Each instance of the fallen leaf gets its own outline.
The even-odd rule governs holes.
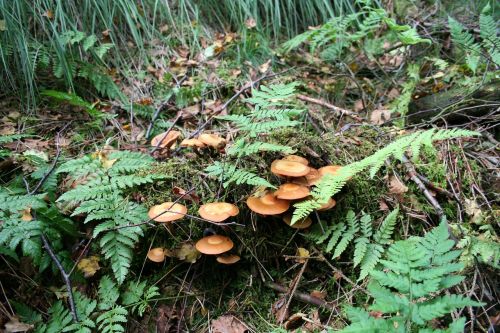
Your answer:
[[[264,74],[265,73],[269,70],[271,63],[271,59],[268,60],[268,61],[259,66],[259,72]]]
[[[195,263],[197,260],[201,255],[192,243],[185,243],[181,245],[181,247],[176,250],[175,255],[179,260],[182,260],[189,263]]]
[[[404,193],[408,191],[408,187],[403,184],[399,179],[393,175],[389,177],[389,183],[388,188],[389,186],[389,192],[395,194],[400,194]]]
[[[304,263],[309,257],[310,252],[306,249],[301,247],[300,246],[297,250],[296,256],[298,257],[296,260],[296,262],[300,263]]]
[[[27,222],[31,221],[33,220],[33,216],[31,214],[31,208],[28,208],[22,211],[22,213],[21,220]]]
[[[177,309],[167,305],[160,305],[157,311],[157,315],[155,319],[156,325],[156,332],[166,333],[173,332],[172,328],[177,328],[179,318]],[[180,327],[184,327],[182,324]]]
[[[327,294],[326,293],[326,292],[319,291],[317,290],[312,290],[314,291],[310,292],[310,296],[318,298],[323,300],[325,299]]]
[[[244,333],[250,330],[246,324],[236,317],[232,315],[223,315],[216,319],[211,321],[211,331],[214,333]]]
[[[388,211],[389,209],[389,207],[384,199],[380,199],[379,202],[379,206],[380,210],[384,211]]]
[[[5,31],[7,30],[6,25],[6,21],[4,20],[0,20],[0,31]]]
[[[280,298],[272,305],[272,307],[271,311],[274,316],[275,317],[277,322],[281,324],[282,323],[288,318],[289,318],[289,310],[286,306],[286,300],[287,300],[285,296],[284,296]]]
[[[252,17],[248,18],[245,22],[245,26],[249,29],[252,29],[256,27],[257,24],[255,19]]]
[[[18,318],[16,317],[12,317],[9,322],[5,323],[5,333],[24,332],[28,331],[33,328],[34,328],[34,325],[20,322]]]
[[[362,100],[357,100],[356,102],[355,100],[354,106],[353,108],[354,112],[358,112],[363,110],[364,109],[363,102]]]
[[[173,193],[178,196],[181,197],[186,200],[190,200],[196,203],[200,203],[200,199],[198,195],[193,191],[189,193],[184,189],[180,187],[175,186],[172,190]]]
[[[470,220],[472,223],[479,224],[483,221],[482,214],[482,210],[481,210],[479,205],[478,204],[475,200],[471,200],[466,198],[465,200],[465,204],[464,205],[466,214],[471,217]]]
[[[77,266],[79,270],[80,270],[84,273],[84,277],[87,278],[94,276],[96,272],[100,269],[99,262],[99,257],[97,256],[89,256],[91,257],[81,259]]]
[[[395,88],[393,88],[387,93],[386,97],[387,96],[389,100],[392,100],[399,96],[400,94],[399,90]]]
[[[318,310],[316,310],[310,315],[309,316],[309,320],[307,320],[303,327],[305,331],[310,332],[319,332],[323,327],[322,323],[321,322]]]
[[[196,105],[189,106],[178,111],[177,116],[179,116],[180,115],[182,120],[185,120],[193,118],[200,113],[200,105],[198,104],[194,104]]]
[[[384,123],[390,119],[391,114],[390,110],[386,109],[377,109],[373,110],[370,116],[370,121],[371,123],[376,125],[380,125]]]

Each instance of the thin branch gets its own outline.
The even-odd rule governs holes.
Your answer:
[[[325,101],[307,96],[305,95],[300,94],[296,97],[300,100],[311,103],[319,105],[331,110],[332,110],[338,115],[345,115],[350,117],[357,121],[363,121],[363,119],[358,115],[352,111],[338,107]]]
[[[48,240],[42,232],[41,238],[45,248],[49,255],[56,265],[59,270],[64,281],[68,292],[68,297],[70,308],[71,314],[75,322],[79,321],[73,296],[72,287],[69,277],[61,263],[55,254]]]
[[[414,166],[407,157],[403,154],[401,160],[406,168],[407,174],[422,192],[427,200],[433,207],[441,222],[442,221],[446,221],[446,219],[443,208],[441,206],[434,196],[432,195],[426,186],[423,182],[418,176]],[[445,222],[447,226],[450,237],[456,243],[458,242],[457,238],[453,234],[450,227],[447,222]]]
[[[163,141],[171,131],[181,117],[183,115],[179,114],[174,120],[172,124],[162,136],[161,138],[153,149],[150,153],[152,154],[153,153],[160,148],[160,146]]]
[[[320,307],[322,307],[328,310],[333,311],[336,309],[335,304],[330,303],[323,300],[319,298],[301,292],[295,291],[293,297],[300,301],[314,305]],[[279,292],[287,293],[289,289],[277,283],[271,282],[267,282],[266,285],[268,287]]]

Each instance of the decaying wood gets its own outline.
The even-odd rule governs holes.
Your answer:
[[[433,121],[441,119],[451,122],[463,122],[468,120],[472,117],[480,117],[488,114],[491,110],[500,107],[500,91],[498,88],[500,80],[496,80],[476,90],[471,92],[461,87],[430,95],[411,101],[408,108],[407,123],[411,124],[426,121]]]

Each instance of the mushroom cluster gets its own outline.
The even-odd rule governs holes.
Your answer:
[[[216,149],[220,149],[224,147],[227,143],[225,139],[216,134],[203,133],[196,138],[188,138],[183,140],[180,144],[181,147],[202,148],[210,147]]]
[[[225,236],[219,235],[212,235],[201,238],[195,245],[197,251],[203,254],[210,255],[218,255],[216,260],[220,263],[225,264],[233,264],[240,260],[240,257],[234,254],[228,254],[227,252],[232,249],[234,245],[231,239]],[[239,210],[237,206],[233,204],[224,202],[212,202],[200,206],[198,212],[201,218],[212,223],[220,223],[239,214]],[[177,202],[166,202],[161,204],[152,206],[149,210],[148,215],[151,220],[162,223],[170,223],[184,218],[187,214],[187,207]],[[166,256],[164,248],[152,248],[147,255],[148,259],[154,262],[162,262]]]
[[[303,157],[295,155],[289,155],[281,159],[273,161],[271,165],[271,172],[285,181],[273,192],[267,192],[260,196],[252,196],[248,198],[246,202],[249,209],[261,215],[278,215],[283,214],[283,221],[292,228],[301,229],[307,228],[312,224],[312,220],[308,217],[291,225],[292,213],[288,211],[291,205],[296,202],[310,197],[310,188],[318,183],[325,174],[337,174],[342,166],[330,165],[317,169],[309,166],[309,161]],[[332,197],[317,210],[322,211],[330,209],[334,207],[336,202]]]
[[[223,148],[226,144],[226,140],[218,135],[216,134],[202,133],[196,138],[187,138],[182,140],[180,144],[181,147],[203,148],[210,147],[217,149]],[[151,143],[151,147],[157,147],[163,149],[168,149],[172,148],[181,135],[181,132],[175,130],[171,130],[166,132],[161,133],[152,138]]]

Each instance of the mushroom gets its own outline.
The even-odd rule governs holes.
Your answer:
[[[336,165],[329,165],[318,169],[320,175],[323,176],[327,174],[337,175],[341,168],[341,166],[337,165]]]
[[[249,209],[259,214],[266,215],[276,215],[280,214],[284,212],[288,209],[290,205],[289,201],[281,199],[276,198],[272,193],[268,193],[261,197],[252,196],[248,198],[246,202]]]
[[[219,255],[216,259],[218,263],[229,265],[233,264],[241,260],[240,256],[233,254],[224,254],[223,255]]]
[[[193,138],[191,139],[185,139],[181,141],[180,146],[183,147],[192,147],[201,148],[205,147],[205,144],[201,141],[199,139]]]
[[[299,177],[304,176],[309,173],[310,169],[308,166],[298,162],[293,161],[279,160],[274,160],[271,165],[271,172],[279,176]]]
[[[297,162],[307,166],[309,163],[309,162],[306,158],[296,155],[287,155],[289,156],[285,156],[282,160],[289,161]]]
[[[311,168],[310,169],[309,173],[304,176],[309,186],[311,186],[315,185],[320,181],[321,177],[321,175],[317,169]]]
[[[207,236],[201,239],[197,242],[195,246],[197,250],[201,253],[211,255],[215,255],[223,253],[228,251],[233,248],[233,243],[231,239],[225,236],[217,235],[210,235],[212,236]]]
[[[159,134],[152,138],[151,142],[151,146],[155,147],[164,148],[168,148],[172,146],[179,137],[182,134],[178,131],[172,130],[167,133],[168,132],[166,132]]]
[[[238,207],[230,203],[222,202],[215,202],[211,203],[205,204],[199,207],[198,213],[201,217],[207,220],[214,222],[221,222],[225,220],[231,216],[235,216],[239,214],[239,210]]]
[[[305,186],[293,183],[286,183],[279,186],[278,190],[275,191],[274,194],[278,199],[290,200],[294,200],[301,199],[307,197],[310,193],[309,189]]]
[[[324,211],[328,210],[332,208],[336,205],[336,201],[332,198],[329,198],[329,200],[319,208],[318,207],[317,211]]]
[[[217,134],[213,134],[203,133],[198,138],[199,140],[208,146],[218,149],[224,147],[226,144],[226,140],[218,135]]]
[[[156,205],[151,207],[148,213],[149,218],[155,221],[160,222],[171,222],[183,218],[187,212],[187,207],[181,204],[172,202],[166,202],[162,204]]]
[[[298,221],[292,225],[291,226],[292,214],[287,214],[283,216],[283,221],[288,225],[293,228],[298,229],[304,229],[309,227],[312,223],[312,219],[309,217],[307,217],[299,221]]]
[[[156,247],[158,248],[153,248],[149,250],[147,254],[147,258],[152,261],[158,263],[164,261],[164,260],[166,256],[164,249],[160,247]]]

